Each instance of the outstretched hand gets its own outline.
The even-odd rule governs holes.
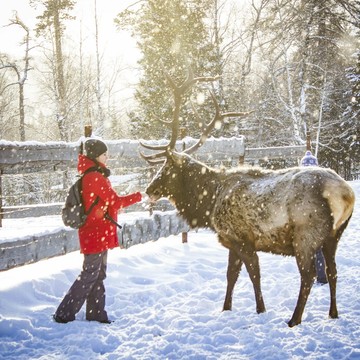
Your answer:
[[[153,208],[155,204],[150,198],[147,194],[142,192],[142,199],[140,203],[144,210],[147,211],[149,211],[151,215],[152,214]]]

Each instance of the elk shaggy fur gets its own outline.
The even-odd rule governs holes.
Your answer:
[[[301,277],[301,283],[297,304],[292,317],[288,324],[291,327],[301,323],[302,315],[316,274],[315,261],[315,254],[318,249],[322,249],[326,263],[326,272],[330,289],[330,318],[338,318],[336,302],[336,287],[337,273],[335,255],[338,242],[351,217],[355,201],[354,194],[350,186],[332,170],[315,167],[298,167],[280,170],[267,170],[259,168],[243,167],[227,170],[213,169],[184,153],[170,152],[166,154],[165,162],[146,190],[151,201],[156,201],[162,197],[167,197],[176,207],[179,213],[192,228],[209,228],[217,233],[219,242],[229,250],[227,277],[227,287],[223,310],[231,310],[233,291],[243,263],[245,265],[254,288],[257,313],[265,312],[265,307],[261,290],[258,251],[295,257]]]

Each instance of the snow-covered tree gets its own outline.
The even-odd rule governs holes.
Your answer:
[[[69,12],[74,8],[75,1],[67,0],[31,0],[30,2],[34,7],[43,6],[43,13],[37,17],[39,21],[36,30],[38,36],[42,35],[50,38],[53,44],[54,66],[55,94],[57,108],[56,115],[56,120],[59,129],[61,140],[68,141],[69,137],[66,129],[67,123],[66,93],[64,61],[62,46],[62,40],[65,27],[65,20],[73,19]]]
[[[169,72],[179,83],[185,79],[188,67],[191,66],[193,71],[196,75],[215,75],[214,71],[218,70],[215,65],[216,57],[216,51],[210,40],[209,33],[204,20],[212,2],[208,0],[193,0],[189,1],[179,0],[149,0],[140,2],[138,8],[129,8],[117,16],[116,22],[120,28],[129,28],[137,39],[143,57],[139,61],[142,71],[140,80],[137,87],[135,97],[139,105],[138,109],[130,115],[132,121],[134,133],[145,138],[152,137],[162,137],[167,134],[166,126],[161,126],[160,120],[167,121],[171,115],[172,103],[168,85],[165,80],[164,71]],[[182,126],[186,128],[188,133],[194,136],[198,130],[198,123],[195,119],[191,105],[184,107],[181,116],[183,121]],[[192,99],[193,103],[199,102],[203,103],[204,99],[209,98],[207,90],[199,88],[193,92]],[[204,121],[208,121],[210,114],[200,114]]]
[[[24,40],[20,45],[24,45],[24,58],[20,61],[11,60],[6,57],[2,57],[0,60],[0,70],[10,69],[13,74],[14,81],[9,82],[6,86],[7,87],[14,85],[18,86],[18,103],[19,125],[19,132],[21,141],[26,141],[25,122],[25,83],[28,77],[28,73],[30,69],[30,49],[31,51],[30,42],[30,30],[28,26],[18,17],[17,13],[15,13],[8,26],[12,26],[14,25],[20,27],[25,33]]]
[[[18,108],[15,102],[17,95],[14,87],[10,87],[9,85],[11,82],[12,74],[9,74],[10,70],[7,68],[5,68],[0,71],[0,138],[9,140],[20,139],[19,134],[19,128],[17,119],[18,117]],[[7,64],[9,59],[4,55],[0,54],[0,63]]]
[[[320,153],[322,162],[328,166],[343,174],[344,178],[351,180],[353,175],[359,174],[360,168],[360,87],[360,52],[359,47],[353,58],[357,60],[354,65],[348,68],[346,76],[351,86],[348,92],[344,94],[344,98],[348,101],[348,105],[344,112],[336,123],[331,127],[332,135],[329,139],[328,146]]]

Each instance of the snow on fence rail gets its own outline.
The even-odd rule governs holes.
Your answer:
[[[16,142],[0,141],[0,170],[1,174],[15,174],[31,172],[37,172],[62,169],[75,168],[77,164],[77,159],[81,146],[81,142],[68,143],[62,142],[51,142],[45,143],[35,142]],[[225,161],[235,164],[242,158],[251,161],[262,159],[278,159],[301,158],[304,154],[306,145],[280,147],[258,148],[245,148],[245,141],[244,137],[222,138],[209,138],[197,151],[194,155],[194,157],[206,163],[217,163]],[[151,151],[141,147],[138,140],[111,140],[105,141],[108,146],[110,155],[109,166],[115,168],[119,166],[125,168],[143,167],[147,164],[139,155],[140,150],[145,154],[151,153]],[[194,144],[197,140],[190,137],[187,137],[182,140],[177,142],[177,149],[181,150]],[[166,143],[166,139],[157,141],[152,140],[144,142],[153,145],[162,145]]]

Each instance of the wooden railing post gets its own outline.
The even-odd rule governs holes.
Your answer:
[[[307,131],[306,136],[306,149],[307,151],[311,151],[311,140],[310,131]]]
[[[92,133],[92,125],[85,125],[84,129],[84,133],[85,137],[91,137]]]
[[[188,233],[186,232],[182,232],[182,243],[187,243],[188,241]]]
[[[245,153],[244,155],[240,155],[238,160],[238,164],[239,166],[243,166],[245,163]]]
[[[92,133],[92,125],[85,125],[84,128],[84,136],[87,137],[91,137]],[[84,146],[83,141],[80,146],[80,153],[83,154],[84,150]]]
[[[2,193],[2,170],[0,170],[0,227],[2,227],[3,210]]]
[[[182,140],[183,138],[182,150],[184,151],[186,147],[186,145],[184,139],[187,134],[187,130],[186,127],[181,127],[180,130],[180,136]],[[183,232],[182,235],[182,243],[187,243],[188,241],[188,234],[187,232]]]

